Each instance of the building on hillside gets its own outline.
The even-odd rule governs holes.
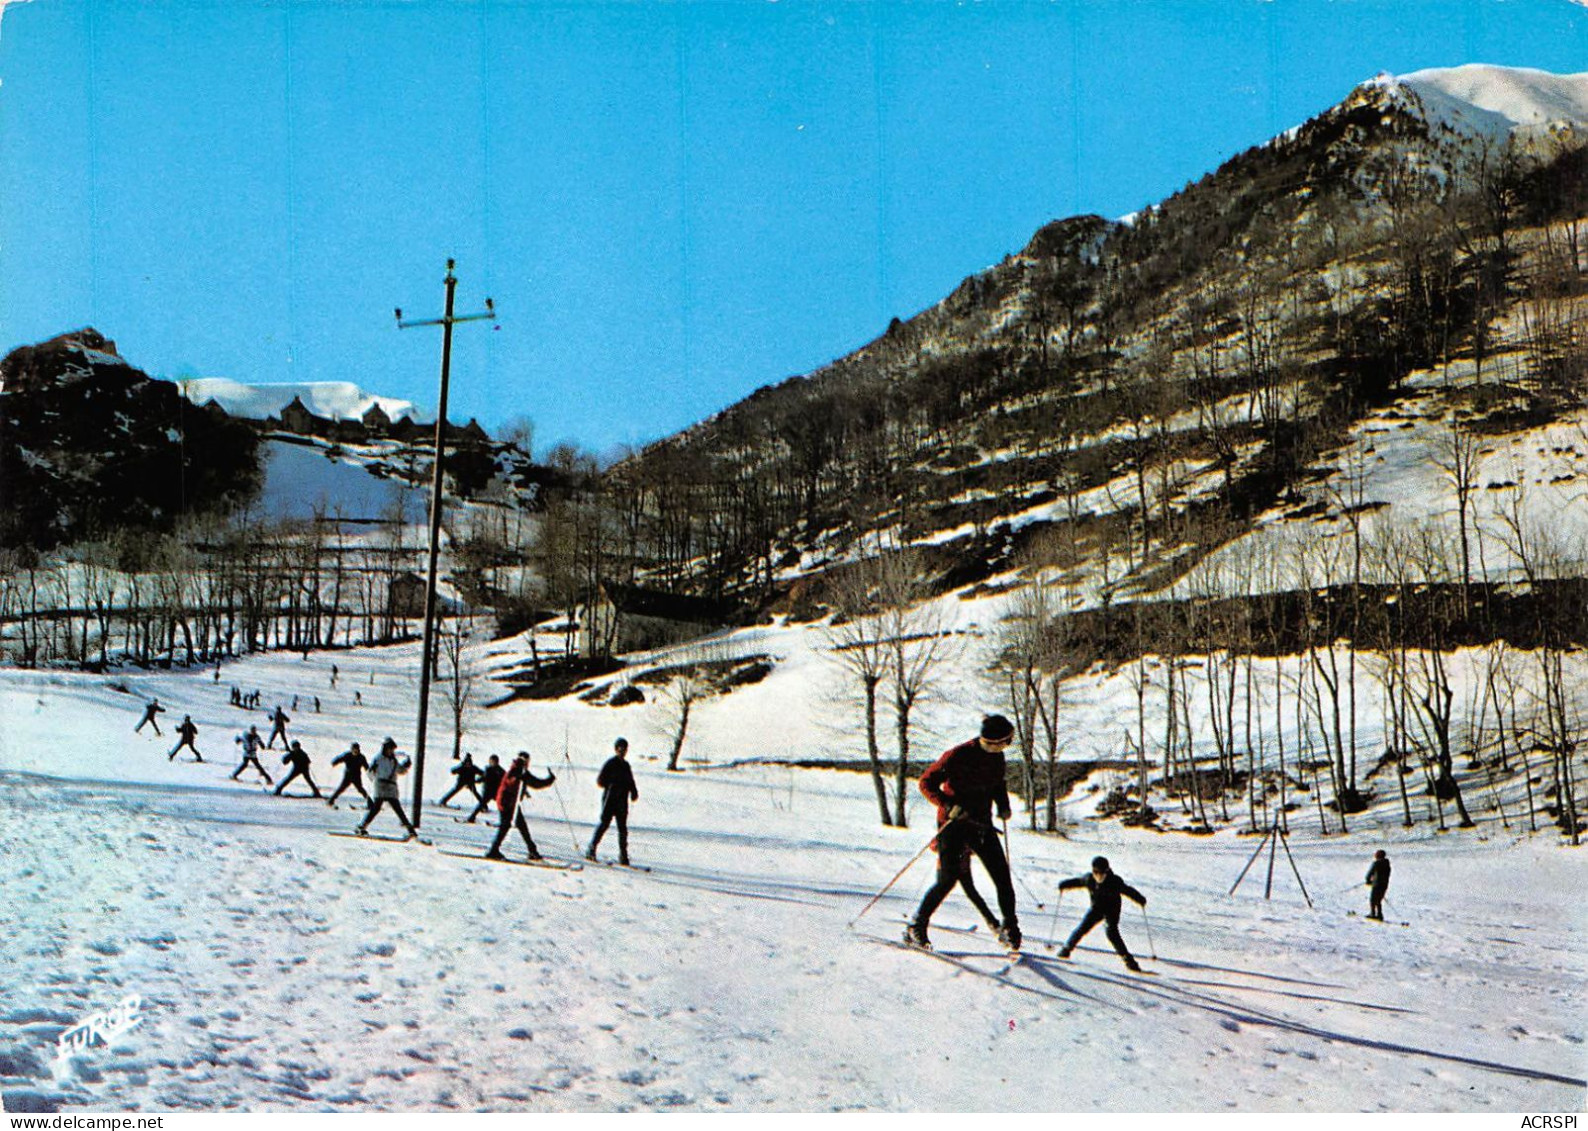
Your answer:
[[[606,656],[682,643],[738,622],[743,611],[732,602],[684,595],[613,582],[605,582],[599,587],[597,599],[587,611],[580,628],[582,649],[587,656]]]
[[[282,409],[279,418],[282,429],[301,435],[315,435],[321,419],[309,411],[298,396],[294,396],[291,402]]]
[[[390,434],[392,423],[391,417],[377,401],[363,415],[361,419],[362,424],[369,438],[383,438]]]

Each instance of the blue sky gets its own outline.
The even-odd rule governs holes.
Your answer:
[[[594,451],[649,441],[700,420],[763,385],[822,366],[947,294],[964,277],[1021,248],[1044,222],[1085,211],[1116,217],[1162,198],[1232,155],[1327,108],[1372,74],[1480,62],[1582,71],[1588,9],[1567,0],[1110,0],[941,3],[727,0],[684,2],[345,0],[29,0],[0,14],[0,351],[89,324],[113,338],[129,361],[158,376],[224,376],[251,382],[352,380],[372,391],[434,406],[440,331],[395,329],[393,307],[413,318],[440,314],[446,258],[458,259],[460,314],[494,298],[500,319],[457,329],[450,416],[534,420],[539,448],[566,438]]]

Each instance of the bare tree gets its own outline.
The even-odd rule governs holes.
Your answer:
[[[886,555],[879,594],[897,750],[895,802],[895,826],[907,827],[906,803],[914,709],[935,690],[943,668],[953,656],[953,642],[944,608],[928,599],[929,579],[917,558],[907,551]]]
[[[461,756],[463,738],[478,707],[478,691],[481,677],[468,651],[474,635],[477,617],[471,608],[441,622],[437,638],[439,681],[453,725],[452,757],[456,762]]]
[[[885,622],[878,612],[877,603],[882,571],[877,558],[869,558],[832,579],[834,615],[825,631],[829,657],[851,676],[859,686],[868,755],[882,823],[885,827],[893,825],[878,738],[877,712],[880,687],[890,671]]]

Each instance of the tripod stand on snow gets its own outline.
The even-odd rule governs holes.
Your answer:
[[[1264,898],[1271,898],[1275,861],[1278,847],[1283,846],[1290,866],[1309,908],[1314,907],[1288,845],[1288,834],[1276,817],[1230,890],[1232,896],[1266,846],[1269,851]]]

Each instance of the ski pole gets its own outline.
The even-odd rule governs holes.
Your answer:
[[[1146,913],[1144,905],[1138,905],[1143,917],[1149,944],[1149,951],[1155,962],[1158,958],[1153,941],[1150,925],[1150,920]]]
[[[944,830],[954,822],[950,821],[939,829],[929,841],[925,844],[865,906],[847,926],[851,929],[913,865],[930,849]]]
[[[1058,890],[1052,922],[1050,926],[1049,941],[1045,944],[1047,950],[1052,951],[1054,947],[1053,939],[1056,938],[1059,910],[1063,895],[1063,889],[1061,886]]]
[[[554,782],[554,787],[570,838],[571,845],[577,856],[580,850],[577,836],[574,834],[568,810],[560,790],[560,783]],[[570,769],[572,765],[569,755],[568,728],[565,723],[564,762]]]
[[[570,841],[576,855],[580,852],[577,838],[572,828],[571,819],[560,790],[560,783],[554,780],[553,784],[556,795],[565,820],[565,825],[570,836]]]
[[[1028,899],[1032,901],[1039,910],[1045,909],[1045,903],[1033,893],[1026,882],[1014,872],[1010,847],[1007,819],[1002,817],[1002,832],[1005,850],[1006,862],[1012,875],[1014,875]]]

